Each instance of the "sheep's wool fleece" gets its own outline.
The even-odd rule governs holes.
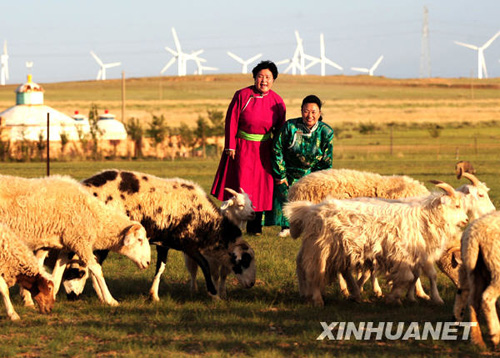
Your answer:
[[[17,275],[36,276],[39,272],[39,268],[38,263],[33,253],[21,239],[9,228],[6,225],[0,224],[0,274],[5,280],[9,287],[15,284]]]
[[[357,197],[374,197],[392,199],[429,195],[427,188],[420,182],[410,177],[397,175],[389,176],[385,176],[375,173],[346,169],[328,169],[314,172],[302,178],[291,186],[289,193],[289,201],[293,201],[308,200],[314,203],[319,203],[328,196],[337,199],[347,199]]]
[[[91,249],[107,249],[117,244],[121,236],[120,232],[132,224],[126,216],[109,208],[102,202],[90,195],[80,183],[70,177],[54,175],[49,177],[29,179],[18,177],[0,175],[0,220],[10,226],[13,231],[22,235],[31,250],[36,250],[42,247],[67,248],[77,252],[82,259],[82,255],[91,255]]]
[[[141,222],[146,229],[151,242],[164,240],[164,235],[168,237],[170,246],[177,249],[184,245],[183,241],[198,241],[197,246],[206,247],[216,244],[219,240],[219,233],[222,217],[219,211],[202,188],[190,181],[178,178],[162,178],[138,172],[113,170],[106,170],[87,179],[82,182],[93,195],[112,207],[124,213],[133,220]]]

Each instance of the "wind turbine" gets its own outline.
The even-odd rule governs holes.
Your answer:
[[[381,62],[384,56],[382,56],[384,55],[380,56],[371,68],[367,68],[351,67],[352,70],[361,72],[368,73],[369,76],[373,76],[375,70]]]
[[[0,72],[0,85],[5,85],[7,80],[9,79],[8,60],[7,43],[6,39],[4,42],[3,53],[0,57],[0,63],[1,67]]]
[[[197,56],[203,52],[203,50],[198,50],[193,52],[189,54],[182,51],[182,48],[176,32],[175,28],[172,27],[172,33],[176,50],[174,50],[168,47],[164,49],[171,53],[174,57],[170,59],[160,72],[162,74],[177,60],[178,76],[185,76],[187,73],[187,60],[194,60]]]
[[[320,62],[321,68],[321,76],[325,76],[326,72],[326,66],[327,64],[341,71],[344,69],[339,65],[326,57],[326,54],[324,40],[324,36],[322,32],[320,35],[320,58],[315,58],[306,66],[306,70]]]
[[[313,61],[317,58],[305,54],[303,46],[303,40],[296,29],[295,34],[297,45],[292,58],[291,59],[287,59],[277,62],[277,64],[283,64],[290,63],[288,67],[284,71],[284,73],[288,73],[291,69],[293,76],[298,72],[302,75],[306,75],[306,67],[305,63],[306,59]]]
[[[117,62],[105,64],[102,61],[93,51],[90,51],[90,53],[94,58],[98,64],[99,64],[100,68],[98,72],[96,80],[106,80],[106,69],[116,67],[122,64],[120,63],[122,62]]]
[[[197,68],[194,73],[196,75],[202,75],[203,73],[203,71],[218,71],[219,69],[214,67],[206,66],[203,65],[204,62],[206,62],[206,59],[198,57],[199,56],[193,56],[192,60],[194,60],[196,64]]]
[[[255,61],[263,55],[260,53],[254,56],[249,59],[245,60],[240,57],[229,51],[227,51],[227,54],[231,57],[238,62],[242,64],[242,72],[240,73],[244,74],[248,73],[248,65],[253,62]]]
[[[478,51],[478,78],[481,79],[483,78],[483,70],[484,72],[484,77],[487,78],[487,72],[484,54],[484,50],[491,45],[492,42],[500,35],[500,31],[499,31],[485,43],[481,46],[480,47],[473,45],[464,43],[457,41],[453,41],[456,43],[455,44],[472,49]]]

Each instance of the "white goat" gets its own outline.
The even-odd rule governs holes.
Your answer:
[[[240,188],[241,194],[230,188],[225,188],[226,191],[233,195],[232,197],[222,203],[220,208],[222,215],[226,217],[241,229],[245,226],[246,222],[255,218],[255,212],[253,208],[252,203],[247,194]],[[209,264],[213,282],[218,287],[219,295],[222,299],[227,296],[226,283],[227,276],[231,273],[231,268],[216,260],[216,257],[212,257],[208,254],[204,254]],[[184,254],[185,265],[190,275],[190,287],[193,292],[197,290],[196,278],[198,269],[198,265],[195,260],[191,259],[188,255]],[[247,251],[252,257],[256,257],[254,251],[246,241],[242,240],[238,245],[242,252]]]
[[[477,324],[471,327],[471,338],[473,343],[485,347],[478,320],[479,314],[481,310],[485,317],[491,341],[496,347],[500,342],[500,324],[496,304],[500,292],[500,212],[496,211],[474,221],[464,232],[461,239],[461,252],[463,264],[460,271],[460,288],[458,292],[454,307],[455,317],[459,320],[463,320],[466,303],[470,310],[470,321]]]
[[[326,284],[339,272],[345,277],[352,298],[360,300],[359,287],[350,274],[351,269],[357,267],[365,267],[375,260],[389,273],[389,278],[393,283],[392,292],[385,298],[389,302],[401,303],[402,292],[409,292],[408,299],[414,300],[411,287],[417,279],[421,270],[429,260],[438,260],[448,240],[458,234],[460,225],[465,225],[468,219],[462,202],[463,194],[456,191],[446,183],[436,182],[438,187],[445,190],[446,194],[432,194],[419,205],[396,204],[376,205],[366,203],[363,210],[353,210],[343,201],[333,199],[314,205],[309,202],[291,202],[285,208],[285,213],[290,219],[291,237],[296,238],[302,235],[303,243],[297,259],[302,261],[297,272],[301,294],[311,299],[315,305],[323,306],[322,292]],[[433,286],[433,297],[438,289]]]

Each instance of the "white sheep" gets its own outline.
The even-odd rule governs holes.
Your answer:
[[[159,300],[158,291],[161,275],[164,271],[169,249],[179,250],[190,256],[202,270],[209,294],[217,297],[217,291],[212,280],[210,267],[205,256],[211,257],[225,267],[229,267],[243,286],[249,288],[255,284],[255,262],[253,250],[241,239],[242,231],[228,219],[222,216],[219,210],[201,187],[190,181],[178,178],[166,179],[143,173],[117,170],[106,170],[82,181],[88,191],[111,207],[142,223],[146,229],[151,243],[156,245],[157,255],[156,273],[150,291],[150,296],[155,302]],[[80,280],[79,286],[84,285],[84,281]]]
[[[6,225],[0,223],[0,292],[3,298],[8,317],[12,320],[19,320],[20,318],[16,312],[10,300],[9,292],[9,288],[16,283],[30,291],[38,305],[41,313],[48,313],[51,311],[55,301],[53,292],[54,284],[50,279],[49,275],[40,269],[38,262],[33,253],[24,242]]]
[[[241,229],[245,226],[246,222],[255,218],[255,212],[253,208],[252,203],[247,194],[240,187],[241,194],[230,188],[224,189],[234,196],[221,203],[220,212]],[[231,273],[231,266],[225,266],[220,262],[216,260],[216,257],[211,257],[209,253],[204,254],[209,264],[213,282],[218,287],[219,295],[222,299],[227,296],[226,283],[227,276]],[[185,265],[190,275],[190,289],[194,292],[197,288],[196,278],[198,269],[197,263],[184,253]],[[242,240],[237,246],[243,254],[246,250],[254,259],[255,255],[253,250],[246,241]]]
[[[302,236],[303,243],[297,259],[303,261],[298,267],[299,288],[302,294],[313,301],[315,305],[323,306],[322,292],[326,286],[339,271],[344,277],[352,298],[360,300],[359,288],[349,272],[355,267],[366,268],[374,260],[384,268],[393,284],[391,293],[386,297],[386,301],[399,303],[403,293],[408,291],[408,299],[414,300],[411,287],[418,278],[420,271],[429,260],[437,260],[441,254],[448,239],[458,235],[460,225],[465,225],[467,218],[462,202],[463,194],[456,191],[446,183],[438,182],[437,186],[446,191],[446,194],[432,194],[421,204],[410,205],[394,203],[383,205],[366,203],[363,210],[349,208],[349,204],[343,205],[346,201],[331,199],[315,205],[309,202],[291,202],[285,208],[285,213],[290,219],[290,229],[293,239]]]
[[[111,209],[88,193],[77,181],[65,176],[55,176],[31,179],[0,175],[0,221],[8,225],[16,234],[21,235],[30,249],[34,251],[42,249],[52,248],[75,252],[88,267],[99,287],[98,294],[103,301],[110,305],[118,305],[117,301],[113,298],[105,282],[101,267],[94,257],[93,251],[107,249],[127,256],[142,269],[146,268],[150,261],[150,248],[144,227],[137,222],[133,222],[126,216]],[[62,272],[60,269],[57,274],[53,273],[55,286],[54,295],[61,281]],[[66,266],[63,261],[60,266]]]

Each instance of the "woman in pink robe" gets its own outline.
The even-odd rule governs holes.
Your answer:
[[[261,233],[262,212],[272,210],[274,181],[273,183],[271,160],[273,136],[285,122],[286,109],[283,99],[276,93],[270,89],[278,75],[277,65],[270,61],[262,61],[252,70],[254,81],[254,85],[238,90],[235,94],[230,104],[226,115],[225,130],[225,148],[214,181],[211,192],[219,200],[227,200],[231,195],[223,189],[227,187],[237,191],[241,189],[249,195],[256,212],[256,219],[247,223],[247,233],[257,235]]]

